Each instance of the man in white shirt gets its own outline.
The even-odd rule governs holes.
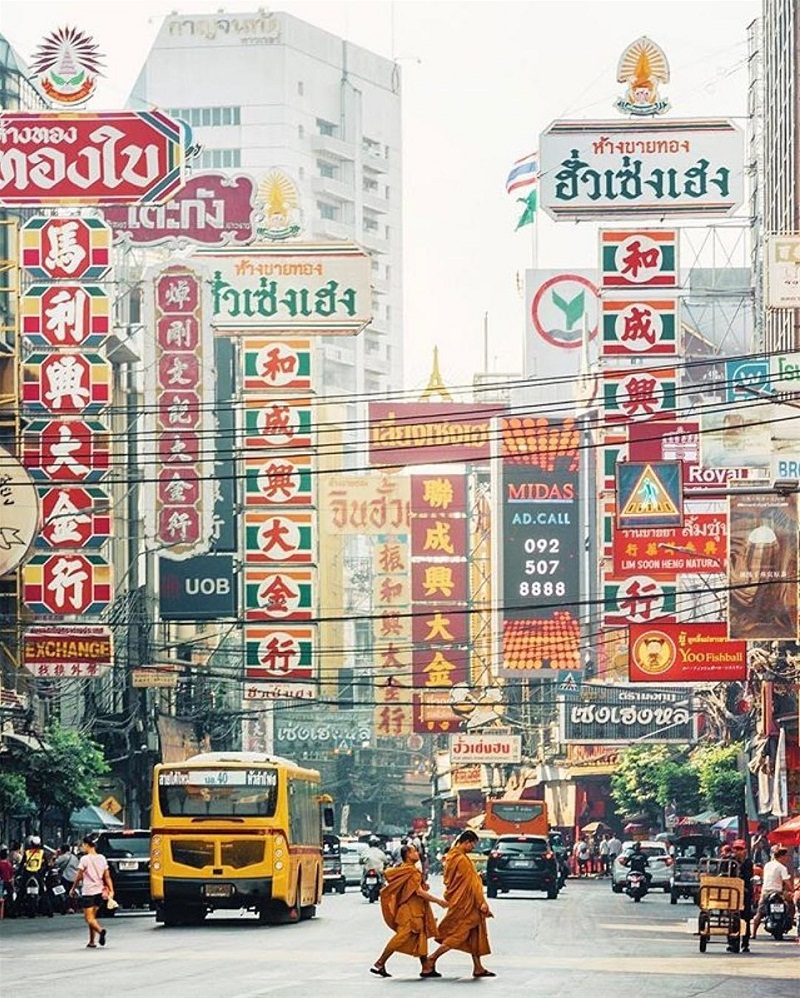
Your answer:
[[[609,869],[612,874],[615,861],[622,851],[622,842],[615,834],[608,840],[608,855]]]
[[[793,914],[792,891],[793,878],[788,866],[788,849],[784,846],[779,845],[772,848],[773,857],[763,868],[761,900],[753,924],[752,938],[755,939],[757,930],[766,912],[766,907],[769,902],[770,896],[776,893],[782,893]]]

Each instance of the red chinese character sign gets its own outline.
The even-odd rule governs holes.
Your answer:
[[[32,613],[42,615],[85,615],[98,614],[106,608],[111,598],[111,567],[100,555],[69,553],[60,553],[35,555],[22,567],[23,603]]]
[[[262,692],[270,692],[277,696],[304,699],[316,698],[316,685],[313,681],[317,673],[314,659],[316,644],[316,627],[312,625],[272,627],[252,625],[245,626],[245,680],[257,683]]]
[[[312,470],[313,458],[310,453],[283,454],[271,458],[258,455],[245,455],[245,506],[265,506],[270,507],[286,505],[297,506],[308,506],[314,504],[314,489],[315,477]]]
[[[110,435],[105,425],[97,420],[54,419],[50,420],[30,420],[25,428],[23,438],[23,461],[34,481],[45,484],[56,483],[62,484],[91,483],[100,481],[107,475],[110,462]]]
[[[0,204],[62,207],[66,205],[161,203],[168,200],[185,182],[185,126],[159,110],[85,113],[38,111],[34,112],[1,112],[0,117]]]
[[[20,297],[21,328],[23,335],[34,347],[71,348],[81,347],[96,348],[102,344],[109,332],[109,302],[105,291],[96,285],[60,284],[36,284],[29,287]]]
[[[42,512],[42,527],[35,544],[40,548],[65,549],[100,548],[111,537],[111,517],[109,497],[101,488],[69,487],[55,487],[39,490]]]
[[[112,233],[110,227],[100,219],[74,217],[34,217],[26,222],[20,232],[21,264],[36,280],[97,280],[105,276],[110,269]]]
[[[312,344],[310,340],[278,340],[274,338],[245,338],[242,344],[243,374],[242,383],[245,390],[259,392],[275,390],[308,392],[312,386]]]
[[[214,397],[210,369],[214,361],[206,274],[193,263],[173,262],[148,274],[151,283],[146,301],[146,322],[155,335],[146,341],[146,363],[155,376],[145,381],[147,441],[151,452],[148,466],[156,468],[155,481],[150,487],[154,500],[145,507],[151,513],[147,521],[148,531],[155,542],[164,548],[163,557],[174,560],[182,560],[207,549],[213,530],[212,450],[202,442],[211,439],[214,431]]]
[[[603,230],[600,234],[600,264],[602,289],[635,290],[643,288],[676,288],[679,283],[678,258],[678,230],[638,230],[615,231]]]
[[[270,621],[311,620],[313,616],[315,572],[311,567],[279,569],[268,566],[263,567],[247,565],[245,569],[245,616],[248,621]]]
[[[659,356],[676,354],[678,350],[678,299],[645,298],[603,298],[602,303],[602,338],[601,355],[605,357],[634,356]]]
[[[605,419],[606,424],[644,421],[673,417],[676,406],[676,373],[674,368],[638,368],[632,371],[610,371],[604,373],[604,397]]]
[[[100,355],[65,352],[54,352],[46,354],[31,354],[22,365],[22,395],[24,407],[32,413],[45,413],[56,415],[96,414],[109,403],[111,383],[111,367]]]

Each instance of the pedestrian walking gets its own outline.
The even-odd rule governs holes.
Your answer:
[[[415,845],[408,843],[401,848],[401,864],[385,870],[386,884],[381,891],[380,897],[383,919],[394,934],[375,963],[370,969],[371,973],[384,977],[392,976],[386,969],[386,962],[393,953],[398,952],[419,957],[423,971],[428,952],[428,939],[436,934],[436,924],[431,907],[431,902],[447,908],[445,901],[428,892],[428,887],[417,864],[421,858]]]
[[[4,919],[6,903],[11,908],[13,903],[14,891],[14,869],[10,860],[8,849],[2,848],[0,851],[0,920]]]
[[[587,867],[589,860],[589,847],[584,837],[575,843],[574,851],[574,855],[577,861],[578,867],[578,877],[583,879],[587,874]]]
[[[492,915],[484,896],[480,877],[467,854],[473,849],[478,840],[477,834],[469,829],[462,832],[448,852],[444,861],[445,900],[449,909],[437,928],[435,939],[440,945],[425,961],[420,977],[427,978],[439,976],[436,970],[436,962],[446,952],[456,949],[469,953],[473,959],[473,978],[492,977],[497,975],[483,966],[481,958],[491,952],[489,944],[486,922]]]
[[[605,833],[600,842],[598,848],[601,866],[600,874],[604,877],[609,876],[609,837],[608,833]]]
[[[84,917],[89,929],[89,941],[86,948],[96,948],[98,942],[102,948],[106,943],[106,931],[99,923],[97,915],[105,899],[114,898],[114,890],[106,857],[96,851],[97,835],[89,834],[83,838],[84,854],[79,861],[77,873],[69,895],[73,897],[80,887]]]
[[[744,889],[742,913],[742,919],[745,925],[745,930],[741,940],[741,952],[749,952],[749,945],[751,934],[751,921],[754,915],[753,906],[753,883],[754,865],[752,860],[747,853],[747,842],[742,839],[737,839],[732,844],[733,855],[738,865],[738,877],[743,881]],[[730,944],[727,949],[735,951]]]

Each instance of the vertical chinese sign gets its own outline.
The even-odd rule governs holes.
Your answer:
[[[108,299],[102,287],[91,282],[107,277],[110,265],[111,231],[99,219],[33,217],[21,229],[21,264],[37,280],[20,297],[21,332],[33,349],[21,366],[22,409],[26,422],[23,441],[23,461],[37,488],[42,517],[35,553],[22,568],[23,602],[32,614],[49,618],[55,643],[66,648],[71,636],[88,650],[90,643],[76,623],[104,612],[112,598],[111,568],[104,551],[111,532],[110,501],[100,484],[108,476],[110,461],[110,436],[104,417],[110,401],[111,369],[99,351],[109,331]],[[23,641],[23,663],[38,677],[83,678],[101,676],[112,663],[110,631],[101,625],[88,628],[102,652],[30,657],[33,642]]]
[[[148,455],[148,500],[145,511],[148,534],[164,560],[183,560],[207,550],[212,533],[213,515],[212,457],[209,446],[214,430],[213,349],[206,275],[195,263],[173,261],[147,274],[149,296],[146,300],[146,322],[153,335],[145,340],[145,362],[151,375],[145,381],[145,451]]]
[[[464,474],[418,474],[412,476],[411,501],[411,575],[414,703],[414,731],[421,733],[440,733],[458,730],[461,721],[451,708],[451,694],[454,688],[467,683],[469,678],[469,595],[466,478]]]
[[[551,678],[564,670],[577,671],[581,669],[580,569],[581,540],[578,497],[580,431],[574,419],[554,420],[546,418],[509,418],[501,422],[503,552],[503,649],[499,675],[508,677]]]
[[[249,336],[240,341],[243,435],[245,459],[248,464],[248,501],[244,510],[245,636],[245,700],[316,699],[319,657],[316,595],[317,523],[312,487],[314,430],[311,392],[313,346],[309,339]]]

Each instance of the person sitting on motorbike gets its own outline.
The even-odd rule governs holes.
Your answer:
[[[627,865],[631,872],[638,872],[644,874],[649,886],[653,876],[648,872],[649,862],[648,858],[641,848],[641,843],[637,841],[633,844],[631,852],[629,856],[623,858],[622,862]]]
[[[387,856],[381,848],[380,839],[376,836],[372,836],[369,841],[369,845],[368,849],[364,851],[360,861],[364,870],[373,869],[381,876],[387,863]]]
[[[793,920],[794,908],[792,897],[793,878],[788,866],[788,849],[784,846],[778,845],[773,847],[772,853],[773,857],[764,867],[762,881],[761,899],[754,919],[751,938],[755,941],[758,928],[769,909],[770,902],[773,895],[778,894],[782,895],[787,905],[787,918]]]
[[[43,876],[46,864],[44,850],[39,836],[33,835],[29,838],[20,862],[20,870],[28,874],[36,874],[38,879],[41,880]]]

